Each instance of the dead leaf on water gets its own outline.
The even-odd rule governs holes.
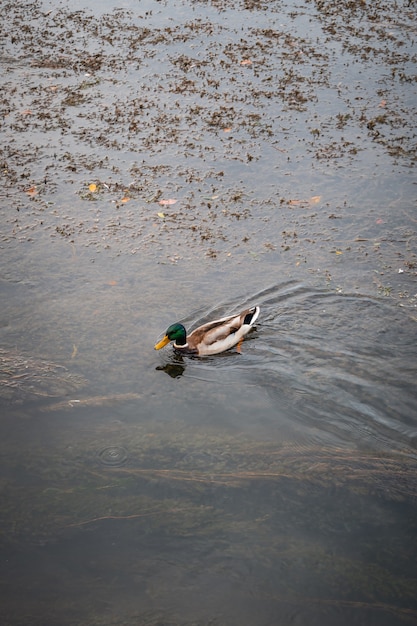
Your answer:
[[[165,218],[165,214],[163,212],[159,212],[157,213],[158,217],[161,217],[159,218],[163,219]]]
[[[160,205],[173,205],[178,201],[175,199],[169,198],[171,199],[161,199],[159,202]]]
[[[38,194],[37,189],[35,185],[33,185],[33,186],[26,190],[25,191],[26,194],[30,196],[34,196]]]
[[[241,59],[240,65],[243,66],[247,66],[252,65],[252,61],[249,59],[243,59],[242,61]]]
[[[321,200],[321,196],[319,195],[315,196],[312,196],[310,199],[310,203],[312,204],[316,204],[320,202]]]
[[[288,204],[291,206],[300,206],[305,207],[309,205],[316,204],[318,204],[321,200],[322,196],[318,195],[317,196],[313,196],[308,199],[309,200],[297,199],[293,199],[289,200]]]
[[[128,203],[126,202],[130,201],[130,197],[126,196],[124,196],[121,200],[122,203]]]
[[[73,343],[73,348],[71,356],[71,359],[74,359],[76,357],[78,350],[77,346],[74,344]]]
[[[90,185],[89,183],[89,191],[93,193],[97,191],[97,185],[95,183],[91,183]]]

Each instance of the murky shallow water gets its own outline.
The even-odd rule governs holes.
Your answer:
[[[409,624],[416,620],[416,481],[417,475],[415,150],[415,23],[411,4],[397,5],[401,20],[389,4],[263,3],[122,3],[102,2],[99,8],[83,3],[34,2],[24,8],[6,3],[7,29],[2,29],[1,257],[0,316],[2,503],[2,624],[321,624]],[[242,351],[205,359],[178,358],[170,350],[154,353],[154,340],[177,318],[190,327],[257,302],[262,316]]]

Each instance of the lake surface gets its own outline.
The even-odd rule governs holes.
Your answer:
[[[3,2],[0,33],[1,108],[0,277],[1,565],[2,624],[287,626],[406,625],[417,621],[417,440],[416,71],[416,11],[411,3],[247,2],[104,2],[35,0],[26,6]],[[260,318],[241,348],[211,358],[177,356],[170,347],[156,353],[152,347],[172,322],[181,321],[189,328],[258,303]]]

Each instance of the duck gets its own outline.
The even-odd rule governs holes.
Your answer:
[[[209,356],[221,353],[226,351],[237,345],[237,351],[240,352],[240,346],[244,338],[251,329],[258,318],[260,311],[259,305],[245,310],[239,314],[229,316],[214,320],[198,327],[188,335],[186,330],[182,323],[178,323],[172,324],[166,331],[165,336],[154,346],[155,350],[159,350],[172,341],[175,350],[180,353],[202,356]]]

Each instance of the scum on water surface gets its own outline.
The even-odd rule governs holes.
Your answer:
[[[0,36],[4,77],[0,103],[3,116],[1,156],[3,244],[56,239],[78,248],[115,255],[140,254],[170,264],[197,258],[215,261],[253,262],[268,255],[287,268],[321,273],[324,278],[352,285],[363,277],[363,285],[404,298],[412,298],[416,272],[415,195],[407,181],[416,159],[415,124],[416,61],[414,8],[410,2],[377,3],[307,1],[300,3],[247,2],[238,7],[229,2],[176,2],[175,9],[162,2],[116,9],[105,3],[97,15],[80,2],[79,9],[35,1],[26,6],[6,2],[8,26]],[[161,208],[160,201],[177,200]]]

